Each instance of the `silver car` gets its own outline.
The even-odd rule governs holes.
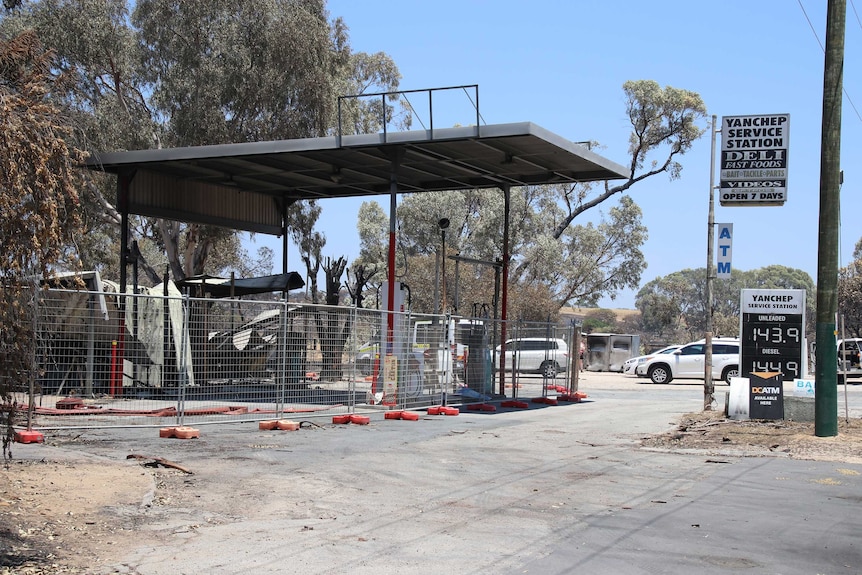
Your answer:
[[[626,375],[645,375],[645,371],[642,373],[638,372],[638,368],[644,365],[654,357],[657,355],[671,353],[680,348],[681,345],[676,344],[665,347],[647,355],[637,356],[624,361],[622,373]]]
[[[506,371],[512,371],[514,363],[515,371],[527,373],[540,373],[545,377],[552,378],[556,377],[558,373],[566,371],[568,362],[568,346],[564,340],[553,338],[519,338],[507,340],[504,364]],[[497,346],[497,353],[501,353],[501,346]]]
[[[669,383],[674,379],[703,379],[705,366],[705,340],[701,340],[688,344],[668,354],[657,355],[635,370],[638,374],[642,368],[644,374],[654,383],[659,384]],[[739,375],[739,361],[740,343],[738,339],[732,338],[712,338],[712,376],[715,381],[723,381],[729,384],[731,378]]]

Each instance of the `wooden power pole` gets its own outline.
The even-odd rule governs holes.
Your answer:
[[[839,217],[840,193],[840,146],[842,107],[844,45],[846,10],[846,0],[828,0],[827,11],[822,120],[817,290],[815,393],[815,435],[819,437],[837,436],[837,352],[836,331]]]

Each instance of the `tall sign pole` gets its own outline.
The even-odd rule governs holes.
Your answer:
[[[703,407],[704,411],[711,410],[714,399],[714,384],[712,374],[712,370],[713,306],[713,289],[714,271],[713,267],[714,223],[715,158],[716,138],[716,116],[713,114],[710,127],[711,135],[711,154],[709,190],[708,228],[707,243],[706,288],[705,298],[706,318],[704,368],[704,400]]]
[[[846,0],[828,0],[822,119],[817,291],[815,387],[815,435],[819,437],[837,436],[837,351],[835,315],[837,311],[838,235],[840,195],[840,148],[843,78],[844,43],[846,11]]]

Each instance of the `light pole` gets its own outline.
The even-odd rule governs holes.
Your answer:
[[[446,309],[446,231],[450,224],[449,218],[441,218],[438,222],[438,226],[441,231],[442,246],[441,269],[442,280],[441,301],[441,313],[445,313]]]

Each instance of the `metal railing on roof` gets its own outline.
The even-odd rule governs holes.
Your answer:
[[[429,134],[430,139],[434,139],[434,94],[438,92],[460,90],[464,92],[475,114],[475,124],[477,131],[482,119],[479,109],[479,99],[478,84],[465,85],[425,89],[405,90],[338,96],[338,110],[337,141],[339,148],[344,133],[343,116],[343,101],[350,100],[380,98],[380,110],[381,116],[378,120],[382,128],[383,141],[388,142],[388,125],[392,118],[388,112],[393,108],[387,105],[387,100],[403,100],[415,118]],[[408,94],[426,94],[427,100],[427,117],[428,125],[426,128],[418,109],[410,100]]]

